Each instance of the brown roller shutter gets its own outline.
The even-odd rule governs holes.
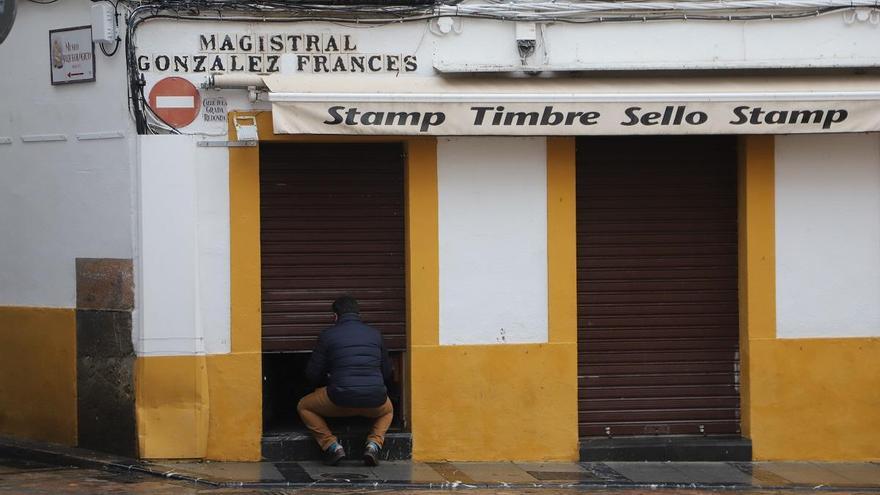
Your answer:
[[[579,428],[581,436],[683,434],[736,434],[740,432],[738,377],[737,205],[736,140],[726,137],[622,137],[618,138],[581,138],[577,144],[577,213],[579,384]]]
[[[332,324],[330,303],[344,292],[360,300],[363,319],[383,332],[387,346],[392,350],[405,348],[404,162],[402,146],[398,144],[262,144],[260,151],[261,245],[262,255],[262,336],[264,352],[312,350],[321,330]]]

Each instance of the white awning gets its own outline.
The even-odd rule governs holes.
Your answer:
[[[880,76],[694,77],[646,78],[447,78],[360,76],[273,75],[263,78],[269,90],[266,99],[272,102],[275,134],[440,135],[576,135],[675,134],[772,134],[880,131]]]

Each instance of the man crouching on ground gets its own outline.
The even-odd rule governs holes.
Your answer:
[[[322,331],[315,349],[307,365],[306,373],[309,380],[317,389],[300,400],[297,407],[298,413],[324,452],[325,464],[335,465],[347,455],[323,418],[359,416],[375,419],[366,443],[363,459],[367,466],[377,466],[384,438],[393,418],[393,407],[388,397],[385,382],[391,379],[392,366],[380,332],[360,321],[358,302],[351,296],[342,296],[335,300],[332,306],[336,324]]]

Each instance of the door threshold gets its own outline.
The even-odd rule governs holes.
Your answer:
[[[263,460],[275,462],[292,461],[322,461],[322,454],[317,444],[307,431],[291,431],[283,432],[277,431],[268,434],[262,438],[261,447]],[[412,436],[410,432],[387,432],[385,439],[385,443],[380,456],[380,460],[407,460],[412,458]],[[360,459],[363,453],[366,432],[351,433],[346,431],[337,433],[337,437],[350,459]]]
[[[640,436],[635,437],[603,438],[605,437],[580,438],[580,460],[586,462],[621,461],[701,461],[707,462],[752,461],[752,444],[750,439],[737,436]]]

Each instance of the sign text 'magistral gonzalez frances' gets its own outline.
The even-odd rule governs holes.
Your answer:
[[[359,50],[357,39],[351,34],[286,32],[282,33],[242,33],[238,34],[218,33],[197,34],[198,50],[190,53],[167,53],[137,54],[137,64],[140,71],[167,74],[229,73],[270,74],[279,73],[283,64],[282,57],[289,57],[292,72],[316,74],[411,73],[418,69],[417,55],[401,53],[365,53]]]
[[[880,130],[880,101],[811,101],[805,102],[716,102],[628,104],[624,103],[561,104],[510,103],[502,104],[365,102],[345,104],[306,102],[274,102],[273,113],[276,133],[315,134],[432,135],[609,135],[634,134],[765,134],[860,132]]]

